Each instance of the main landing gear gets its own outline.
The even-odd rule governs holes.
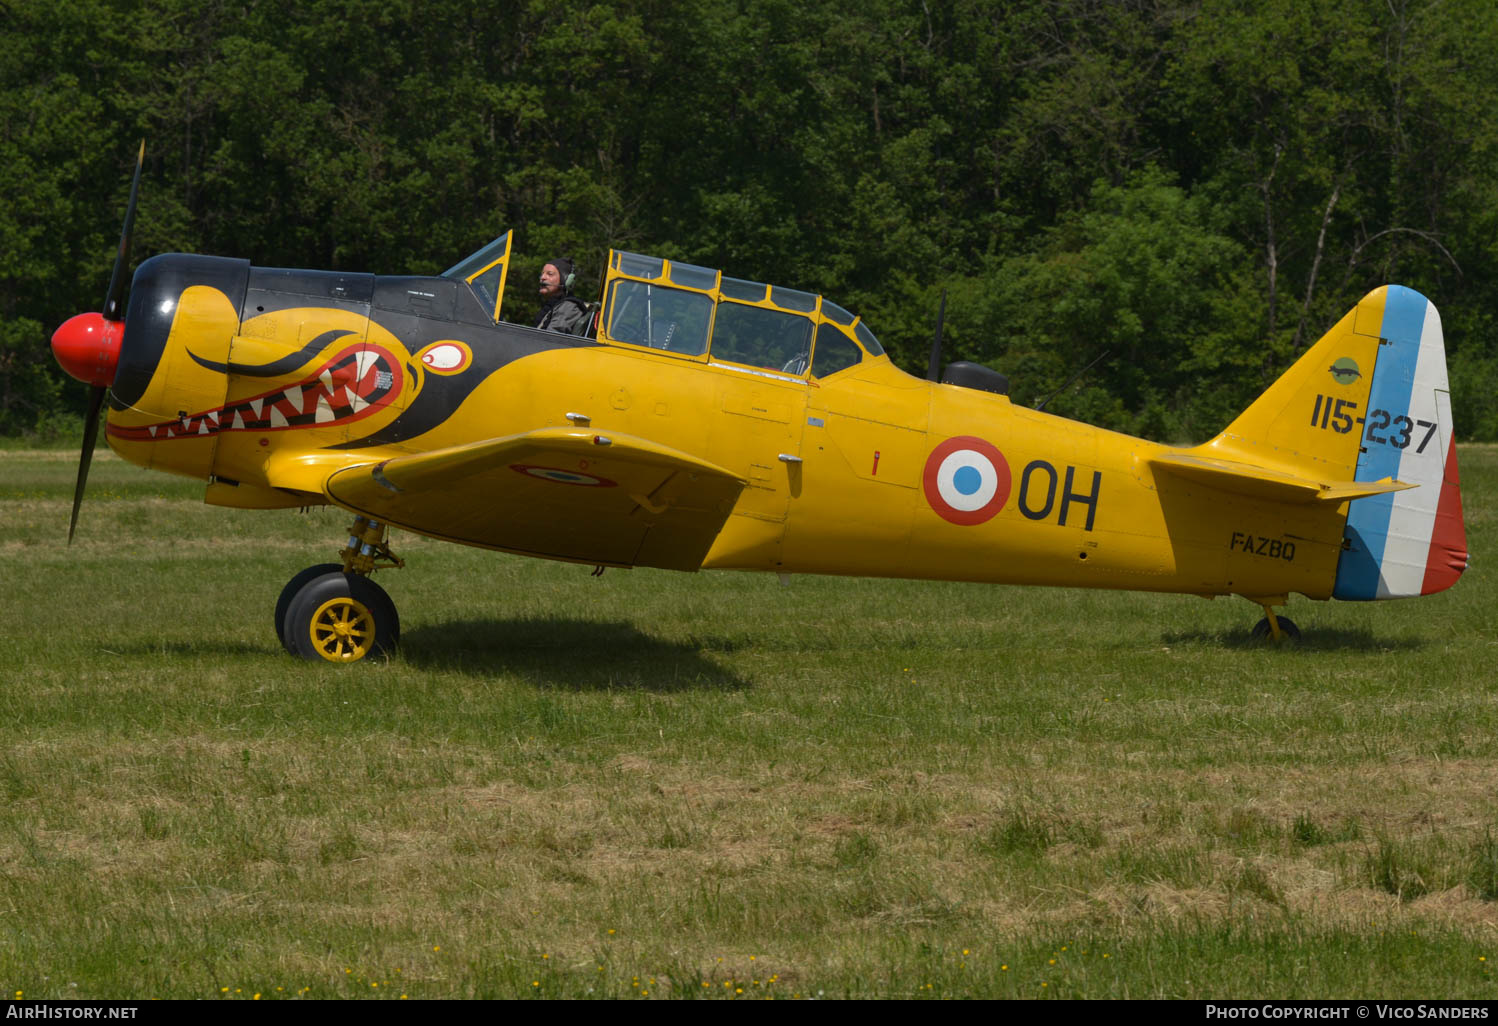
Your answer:
[[[388,549],[385,524],[362,517],[356,517],[346,546],[340,553],[342,563],[327,563],[309,567],[293,577],[283,589],[275,607],[276,630],[287,652],[310,661],[355,662],[369,655],[392,655],[399,641],[399,617],[390,596],[368,576],[376,569],[403,567],[403,561]]]
[[[1263,607],[1266,616],[1252,628],[1251,637],[1256,641],[1269,640],[1277,643],[1287,641],[1300,642],[1301,632],[1294,622],[1285,616],[1276,616],[1272,605],[1284,605],[1286,596],[1278,596],[1276,601],[1265,599],[1250,599]]]

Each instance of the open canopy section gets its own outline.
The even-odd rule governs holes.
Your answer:
[[[721,271],[672,260],[613,250],[606,281],[603,334],[608,341],[646,347],[704,361],[728,363],[797,376],[826,377],[884,352],[876,336],[856,315],[816,294],[724,276]]]
[[[505,281],[510,260],[512,232],[507,232],[442,273],[442,277],[466,281],[470,286],[486,311],[497,323],[503,298]]]

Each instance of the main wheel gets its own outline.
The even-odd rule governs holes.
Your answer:
[[[399,621],[394,604],[382,588],[365,577],[334,571],[315,578],[305,584],[292,600],[286,619],[286,634],[295,654],[308,661],[354,662],[371,655],[388,655],[394,652],[399,640]]]
[[[1283,639],[1297,642],[1301,640],[1301,632],[1292,620],[1284,616],[1276,616],[1278,624]],[[1269,620],[1266,616],[1258,622],[1252,630],[1251,635],[1255,640],[1272,639],[1272,631]]]
[[[296,650],[286,630],[287,616],[293,601],[305,585],[315,579],[330,573],[343,571],[341,564],[327,563],[309,567],[296,574],[284,587],[278,598],[275,609],[275,625],[276,633],[288,654],[297,655]]]

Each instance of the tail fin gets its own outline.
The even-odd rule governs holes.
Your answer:
[[[1374,482],[1389,478],[1417,487],[1359,498],[1350,502],[1333,593],[1336,598],[1359,600],[1405,597],[1434,593],[1452,585],[1468,565],[1443,339],[1438,312],[1423,295],[1402,286],[1384,286],[1370,293],[1218,437],[1200,449],[1204,454],[1325,481]]]

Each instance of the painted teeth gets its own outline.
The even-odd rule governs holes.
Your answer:
[[[377,355],[367,350],[361,350],[355,354],[356,372],[356,381],[362,381],[368,371],[377,361]]]
[[[350,403],[353,413],[357,414],[370,405],[367,401],[356,393],[350,392]]]
[[[269,417],[270,427],[275,428],[283,428],[289,426],[288,420],[278,407],[272,405]]]
[[[319,380],[327,391],[331,392],[333,389],[333,379],[331,369],[324,369],[319,376]]]
[[[216,411],[210,411],[205,414],[205,419],[210,422],[215,427],[219,426],[220,416],[220,411],[214,410]]]
[[[315,423],[328,423],[334,420],[335,416],[331,407],[325,398],[320,398],[317,403],[315,414]]]
[[[240,410],[236,408],[234,415],[233,421],[231,426],[231,430],[243,430],[245,426]]]
[[[263,398],[254,398],[248,401],[251,410],[256,420],[261,419],[262,412]]]
[[[149,433],[152,438],[156,437],[158,428],[154,424],[148,427]]]
[[[201,435],[205,435],[210,433],[209,421],[205,418],[200,421],[200,425],[197,434]]]

